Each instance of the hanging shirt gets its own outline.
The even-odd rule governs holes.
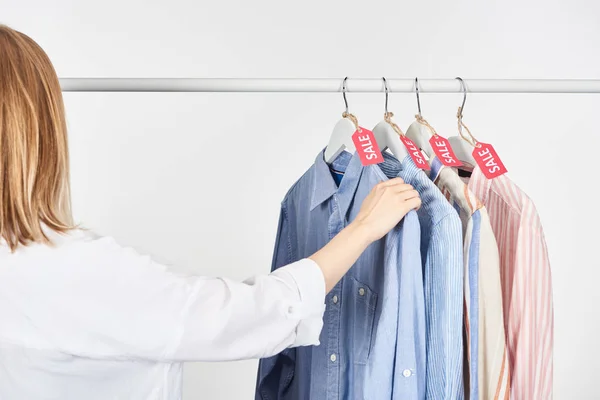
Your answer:
[[[288,346],[312,345],[318,343],[324,309],[325,281],[319,267],[311,260],[303,260],[267,275],[241,282],[176,273],[131,249],[119,245],[110,237],[98,237],[87,231],[73,230],[63,235],[44,229],[53,246],[36,243],[12,251],[0,239],[0,399],[21,400],[101,400],[116,399],[139,400],[180,400],[182,396],[182,367],[184,361],[221,361],[256,358],[277,353]]]
[[[470,399],[488,400],[503,399],[508,397],[510,380],[506,347],[505,332],[503,320],[502,295],[500,276],[500,264],[497,244],[486,209],[453,169],[444,166],[436,156],[430,160],[431,168],[430,178],[440,189],[450,203],[456,207],[462,221],[464,238],[464,258],[465,323],[467,342],[468,378]]]
[[[411,365],[418,365],[417,370],[425,370],[425,350],[424,305],[423,290],[415,290],[423,285],[420,257],[420,229],[416,213],[412,212],[400,223],[404,225],[404,232],[414,230],[414,235],[402,234],[398,246],[394,246],[397,252],[398,266],[398,280],[392,275],[386,279],[383,291],[389,298],[383,302],[382,312],[387,316],[399,315],[395,345],[395,351],[390,351],[394,338],[392,329],[376,329],[372,352],[374,356],[370,358],[365,378],[363,399],[372,399],[376,395],[391,393],[390,399],[425,399],[425,376],[419,376],[414,379],[394,379],[396,374],[400,373],[405,377],[413,376],[415,370],[401,368]],[[335,182],[339,187],[346,168],[344,157],[335,160],[329,169]],[[394,293],[398,293],[398,307],[391,297]],[[341,171],[335,169],[336,164]]]
[[[553,307],[551,274],[549,260],[543,230],[538,214],[532,201],[524,192],[505,175],[489,180],[477,166],[473,172],[468,184],[470,190],[481,200],[488,210],[492,227],[500,248],[500,269],[504,308],[504,317],[511,374],[511,400],[552,399],[553,375]]]
[[[423,399],[425,387],[425,366],[423,288],[420,264],[418,217],[412,210],[386,237],[370,245],[344,277],[327,296],[324,323],[319,346],[285,350],[277,356],[261,360],[258,372],[256,398],[266,400],[314,399],[325,400],[358,399]],[[321,151],[313,165],[296,183],[283,200],[279,229],[273,263],[275,269],[290,262],[311,255],[326,244],[356,217],[365,198],[376,184],[388,179],[376,165],[363,167],[358,156],[344,152],[333,162],[333,169],[345,172],[338,188]]]
[[[425,299],[427,371],[426,380],[426,399],[446,399],[459,400],[464,398],[463,371],[463,340],[462,336],[463,320],[463,245],[461,221],[456,212],[436,186],[423,171],[416,167],[409,155],[401,163],[392,156],[384,152],[384,163],[378,164],[388,177],[399,176],[418,191],[423,205],[418,211],[421,230],[421,249]]]

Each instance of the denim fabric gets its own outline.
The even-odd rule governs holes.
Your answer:
[[[425,379],[423,294],[420,262],[418,218],[413,210],[384,238],[370,245],[346,275],[326,297],[326,308],[319,346],[288,349],[276,356],[261,360],[258,372],[256,398],[264,400],[355,399],[423,398]],[[273,262],[274,269],[311,255],[326,244],[356,217],[363,200],[377,183],[387,179],[378,166],[363,167],[358,156],[342,153],[334,162],[333,169],[345,172],[338,188],[321,151],[313,165],[292,187],[282,202],[279,230]]]
[[[384,154],[385,162],[378,165],[388,177],[400,176],[407,183],[412,185],[420,194],[422,205],[418,212],[421,231],[421,251],[423,272],[426,326],[426,399],[445,399],[460,400],[464,398],[463,366],[463,281],[464,277],[462,223],[456,211],[436,186],[423,171],[416,167],[409,155],[400,163],[390,155]]]

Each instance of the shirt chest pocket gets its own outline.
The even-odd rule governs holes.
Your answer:
[[[374,332],[375,313],[377,302],[377,294],[371,290],[368,286],[351,277],[351,281],[352,299],[353,303],[351,309],[352,316],[351,321],[352,325],[349,330],[352,336],[352,343],[354,350],[355,364],[366,364],[370,354]]]

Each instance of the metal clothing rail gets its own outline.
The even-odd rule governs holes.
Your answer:
[[[64,78],[60,80],[63,91],[70,92],[342,92],[342,79],[315,78],[303,79],[296,78],[290,79],[269,78],[265,79],[247,78]],[[469,93],[600,93],[600,79],[596,80],[507,79],[463,79]],[[424,93],[462,93],[462,88],[457,79],[419,79],[419,92]],[[381,78],[357,79],[348,78],[346,85],[348,92],[384,92],[384,86]],[[390,92],[415,92],[415,79],[390,79],[386,78]]]

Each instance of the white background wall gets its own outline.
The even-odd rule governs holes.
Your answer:
[[[341,77],[359,77],[486,78],[600,78],[600,3],[591,0],[478,2],[474,1],[299,1],[152,1],[0,0],[0,21],[29,34],[48,51],[61,77]],[[344,106],[339,94],[67,94],[66,99],[71,138],[73,195],[76,215],[86,226],[115,237],[181,269],[237,278],[268,272],[276,228],[279,201],[324,145]],[[543,220],[553,268],[555,308],[555,399],[597,399],[597,372],[600,368],[600,320],[598,316],[600,265],[598,258],[598,150],[600,146],[600,95],[511,95],[482,94],[469,96],[464,119],[478,139],[494,144],[513,178],[536,202]],[[238,363],[189,365],[186,369],[184,399],[253,399],[256,362],[247,361]],[[462,95],[422,95],[423,114],[443,136],[456,134],[455,114]],[[384,95],[349,94],[350,107],[364,125],[372,126],[382,118]],[[401,126],[407,128],[416,110],[414,94],[393,94],[389,103]]]

